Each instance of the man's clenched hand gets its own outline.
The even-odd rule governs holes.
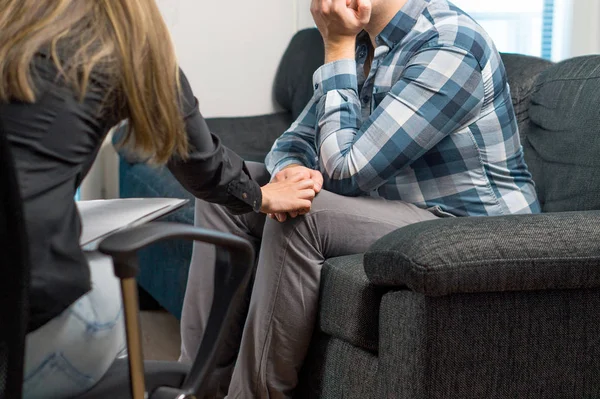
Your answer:
[[[318,194],[321,190],[323,185],[323,176],[319,171],[307,168],[301,165],[289,165],[275,175],[272,179],[273,182],[278,182],[293,179],[300,177],[304,180],[312,180],[314,184],[313,190]],[[283,213],[282,213],[268,215],[272,218],[276,219],[281,222],[286,221],[288,214]],[[289,216],[293,218],[297,217],[300,214],[305,214],[308,210],[294,212],[290,212]]]
[[[340,59],[354,59],[355,45],[356,37],[367,25],[370,21],[372,8],[371,0],[312,0],[311,11],[316,24],[324,40],[326,52],[326,61],[327,63],[336,61]]]

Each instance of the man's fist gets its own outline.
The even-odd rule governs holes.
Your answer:
[[[336,43],[350,39],[354,39],[366,26],[370,22],[372,7],[371,0],[312,0],[311,11],[316,24],[324,39],[326,45],[331,42]]]

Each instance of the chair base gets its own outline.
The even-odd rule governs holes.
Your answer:
[[[76,399],[131,399],[130,388],[128,363],[127,359],[117,359],[102,379],[91,390],[80,396]],[[183,382],[189,371],[189,366],[176,362],[152,361],[144,361],[146,388],[149,394],[161,387],[168,387],[177,388],[182,386]]]

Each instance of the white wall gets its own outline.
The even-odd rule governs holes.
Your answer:
[[[206,117],[227,116],[245,116],[269,113],[276,109],[272,94],[273,83],[276,71],[282,55],[296,29],[295,0],[231,0],[223,1],[201,0],[157,0],[170,28],[180,63],[192,85],[193,90],[200,102],[200,109]]]
[[[600,1],[596,0],[572,0],[573,6],[569,52],[569,56],[573,57],[583,55],[600,53]]]
[[[311,28],[315,26],[314,21],[310,12],[310,8],[311,0],[294,0],[297,5],[297,20],[299,30],[307,28]]]
[[[273,82],[279,62],[291,38],[301,24],[307,24],[298,13],[298,2],[306,2],[310,0],[229,0],[225,1],[203,0],[157,0],[171,33],[180,63],[187,76],[200,103],[200,108],[205,117],[262,115],[277,110],[277,106],[273,99]],[[118,158],[108,140],[99,154],[96,162],[82,185],[81,196],[83,200],[118,197]]]
[[[112,145],[112,131],[108,135],[99,152],[95,163],[82,183],[80,191],[80,196],[81,200],[107,199],[119,198],[119,161],[118,156]]]

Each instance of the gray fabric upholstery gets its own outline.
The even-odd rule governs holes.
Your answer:
[[[427,297],[411,291],[402,291],[386,294],[382,299],[379,366],[379,398],[416,399],[504,399],[509,398],[564,399],[599,398],[600,391],[600,289],[587,290],[491,293],[485,294],[460,294],[443,297]]]
[[[444,219],[410,225],[391,233],[374,244],[365,255],[365,265],[366,273],[374,284],[405,286],[425,295],[436,296],[458,293],[556,289],[575,289],[600,287],[600,211],[479,218],[458,218]]]
[[[293,397],[297,399],[313,399],[317,398],[328,399],[380,399],[377,386],[378,358],[374,355],[351,345],[344,341],[324,334],[316,334],[311,343],[311,347],[301,374],[297,390]]]
[[[528,165],[537,185],[537,189],[544,212],[579,211],[583,210],[600,209],[600,119],[600,56],[588,56],[565,61],[548,69],[539,76],[536,91],[533,95],[529,112],[531,125],[528,133],[525,153]]]
[[[355,346],[366,349],[374,353],[378,352],[378,334],[379,306],[381,298],[387,289],[373,285],[369,281],[365,273],[363,263],[363,254],[327,259],[323,267],[321,283],[321,298],[319,324],[322,331],[332,336],[340,338]]]
[[[324,46],[322,38],[317,29],[314,28],[301,31],[294,36],[283,57],[279,67],[275,81],[274,91],[276,100],[282,107],[291,112],[294,121],[306,106],[313,94],[314,90],[312,83],[312,75],[324,62]]]
[[[501,56],[505,67],[510,87],[512,100],[519,127],[520,136],[522,140],[526,137],[529,130],[529,107],[531,96],[535,89],[536,80],[540,73],[545,70],[553,64],[552,62],[538,58],[519,54],[502,54]]]
[[[268,115],[250,117],[228,118],[215,118],[207,119],[207,123],[212,132],[219,136],[225,146],[227,146],[247,161],[264,162],[265,157],[276,139],[291,126],[292,120],[289,113],[279,113]]]

